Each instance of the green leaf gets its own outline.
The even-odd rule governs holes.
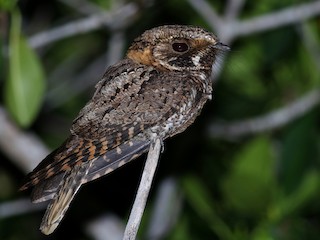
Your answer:
[[[113,2],[110,0],[92,0],[92,2],[98,6],[105,9],[110,9],[112,6]]]
[[[296,189],[303,179],[305,173],[316,164],[317,154],[318,149],[317,142],[317,119],[315,114],[311,113],[294,122],[294,123],[289,126],[284,134],[283,142],[282,147],[282,160],[280,163],[280,174],[281,184],[283,188],[286,193],[290,193]]]
[[[210,227],[219,237],[219,239],[234,239],[233,235],[231,231],[224,221],[219,217],[215,211],[213,203],[214,203],[213,199],[210,196],[209,190],[205,186],[205,185],[196,178],[192,176],[188,176],[190,177],[185,177],[183,181],[183,185],[185,196],[196,212],[207,222]]]
[[[246,145],[242,151],[235,156],[234,163],[231,170],[222,182],[222,191],[226,202],[233,210],[250,217],[262,215],[266,210],[268,205],[272,199],[274,194],[275,181],[274,180],[274,164],[275,160],[273,154],[270,140],[266,137],[259,137]]]
[[[284,196],[275,202],[274,206],[271,208],[269,216],[271,220],[275,222],[280,220],[286,217],[296,211],[307,205],[309,201],[315,197],[318,194],[320,185],[320,176],[318,171],[310,170],[306,175],[305,173],[303,180],[296,188],[291,194]]]
[[[267,90],[262,81],[258,71],[260,67],[261,62],[256,61],[256,59],[263,59],[263,56],[261,46],[257,43],[251,43],[246,45],[246,51],[240,52],[236,52],[232,54],[228,57],[228,65],[225,70],[226,72],[226,76],[224,81],[229,85],[233,87],[238,91],[253,98],[260,98],[265,95]]]
[[[27,127],[32,123],[38,112],[42,102],[45,86],[44,78],[45,79],[43,70],[39,60],[33,50],[28,45],[25,39],[21,35],[20,28],[21,20],[18,12],[14,11],[12,14],[12,22],[10,32],[9,47],[9,77],[6,82],[5,89],[5,99],[7,108],[18,124],[23,127]]]
[[[16,4],[17,0],[0,0],[0,10],[8,11],[13,10],[13,9]]]
[[[185,217],[180,217],[182,218],[178,221],[173,230],[168,238],[168,240],[187,240],[192,239],[192,236],[190,234],[190,230],[191,228],[189,222],[188,224],[188,219]]]

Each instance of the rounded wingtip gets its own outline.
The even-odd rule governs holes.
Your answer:
[[[58,225],[57,223],[53,223],[55,224],[46,225],[42,225],[40,226],[40,230],[43,234],[48,235],[49,235],[54,232]]]

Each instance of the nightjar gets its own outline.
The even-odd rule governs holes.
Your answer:
[[[91,100],[87,103],[73,122],[70,130],[71,134],[64,143],[45,158],[27,177],[26,183],[20,189],[24,190],[33,187],[31,201],[36,203],[52,199],[43,218],[40,229],[45,234],[49,234],[54,231],[63,217],[71,202],[81,185],[107,174],[119,167],[136,158],[148,150],[149,146],[157,136],[162,141],[183,131],[194,122],[206,101],[212,97],[212,67],[216,66],[224,52],[228,50],[227,46],[219,42],[215,35],[199,27],[179,25],[168,25],[154,28],[146,31],[132,43],[124,59],[109,67],[100,81],[96,84],[96,90]]]

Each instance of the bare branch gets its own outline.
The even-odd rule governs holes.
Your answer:
[[[320,1],[316,1],[292,7],[289,7],[283,10],[275,12],[243,21],[230,23],[234,37],[239,36],[243,36],[276,28],[283,26],[300,22],[320,14]]]
[[[289,123],[302,116],[320,103],[320,90],[313,90],[304,96],[290,104],[284,107],[262,116],[231,123],[216,123],[209,126],[209,134],[211,137],[231,140],[248,135],[254,134],[271,130],[279,128]]]
[[[297,26],[297,29],[301,36],[303,43],[305,46],[308,52],[312,58],[314,62],[317,67],[317,69],[320,69],[320,46],[318,41],[317,38],[314,33],[306,23],[302,23]]]
[[[86,14],[95,14],[102,11],[103,10],[96,5],[88,1],[84,0],[58,0],[61,2],[70,7],[71,7],[81,13]]]
[[[228,0],[227,5],[225,10],[224,19],[228,21],[233,20],[237,18],[242,8],[245,3],[245,0]]]
[[[123,233],[125,227],[122,220],[118,217],[112,214],[107,214],[95,220],[91,222],[90,222],[86,228],[86,232],[96,240],[121,240]]]
[[[37,48],[62,39],[65,38],[95,30],[105,25],[122,25],[124,21],[128,21],[137,13],[138,9],[136,5],[132,3],[129,3],[111,12],[106,12],[93,15],[83,19],[77,20],[61,26],[36,34],[29,38],[29,43],[33,48]]]
[[[147,199],[150,189],[154,175],[158,162],[160,154],[161,148],[161,140],[157,137],[150,145],[148,154],[143,173],[138,190],[136,196],[130,215],[124,234],[123,240],[132,240],[136,239],[136,237],[141,220],[145,207]]]
[[[47,105],[46,110],[49,111],[62,105],[69,100],[78,95],[82,93],[92,87],[91,92],[93,89],[93,87],[102,76],[106,67],[106,58],[105,53],[97,58],[84,69],[76,74],[75,76],[70,77],[71,81],[65,81],[56,87],[49,89],[46,98]],[[51,80],[61,79],[62,75],[64,80],[66,77],[65,71],[62,72],[53,77]]]
[[[42,141],[32,134],[21,131],[11,120],[5,110],[0,106],[0,147],[3,152],[19,167],[25,172],[31,171],[39,162],[42,159],[50,152],[42,142]]]
[[[110,65],[114,64],[122,58],[125,46],[125,40],[124,31],[120,30],[116,31],[114,31],[108,42],[109,50],[108,48],[107,57],[107,66],[112,66]]]
[[[211,5],[205,0],[187,0],[200,15],[205,19],[212,29],[214,29],[219,32],[219,30],[222,24],[222,20]]]
[[[172,178],[167,178],[162,181],[157,190],[157,194],[156,194],[147,232],[145,239],[153,240],[157,240],[164,239],[165,237],[175,224],[181,209],[182,202],[182,198],[177,188],[177,183],[176,179]]]
[[[238,37],[248,35],[259,32],[261,32],[280,27],[291,24],[294,24],[303,21],[320,14],[320,1],[316,1],[291,7],[285,9],[249,19],[241,21],[231,18],[236,16],[241,9],[244,0],[230,0],[229,5],[226,9],[226,13],[225,18],[220,18],[211,5],[204,0],[187,0],[193,7],[207,22],[223,42],[228,44]]]
[[[21,199],[13,201],[12,201],[0,204],[0,219],[6,218],[31,212],[40,210],[45,209],[46,205],[46,203],[36,204],[32,204],[30,200],[28,199]]]

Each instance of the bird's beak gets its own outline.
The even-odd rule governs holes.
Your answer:
[[[219,42],[215,44],[214,47],[215,48],[222,51],[230,51],[230,47],[227,45],[220,42]]]

